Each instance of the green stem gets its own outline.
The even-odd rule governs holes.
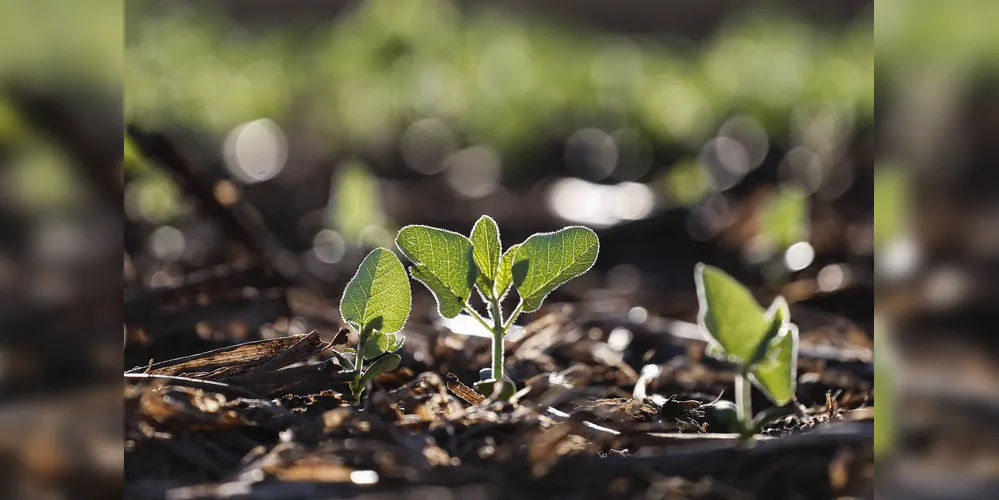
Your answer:
[[[491,332],[493,331],[493,327],[488,324],[484,318],[467,304],[463,304],[462,307],[464,311],[474,318],[486,329]]]
[[[356,402],[360,402],[362,388],[357,387],[360,381],[362,372],[364,356],[363,356],[365,344],[370,336],[370,331],[364,330],[359,335],[359,339],[355,355],[354,366],[354,379],[352,392]]]
[[[491,330],[493,334],[492,355],[492,371],[493,379],[497,382],[493,392],[498,392],[502,391],[504,372],[504,346],[503,342],[505,331],[502,319],[502,313],[499,301],[494,298],[490,300],[490,314],[494,324]]]
[[[506,322],[503,327],[504,332],[509,330],[509,329],[517,318],[521,313],[523,309],[524,305],[523,299],[521,299],[516,307]]]
[[[735,397],[737,416],[740,423],[746,429],[751,428],[752,416],[751,384],[747,373],[743,371],[735,377]]]

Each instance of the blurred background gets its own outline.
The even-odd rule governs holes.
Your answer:
[[[994,150],[999,129],[999,102],[993,89],[999,67],[998,3],[985,0],[942,2],[873,1],[446,1],[295,1],[37,0],[0,3],[0,298],[0,439],[5,498],[103,498],[121,494],[121,394],[116,370],[248,340],[319,330],[328,337],[339,327],[336,300],[359,261],[374,245],[391,247],[395,229],[415,222],[466,232],[482,213],[496,218],[508,243],[567,224],[584,224],[599,231],[603,248],[595,270],[560,290],[557,299],[631,324],[694,319],[692,267],[699,260],[721,266],[753,288],[787,296],[806,345],[837,347],[861,358],[877,344],[879,493],[900,498],[990,498],[996,490],[996,374],[995,321],[999,212]],[[416,288],[413,320],[431,322],[432,298]],[[124,360],[117,355],[121,317],[124,321]]]
[[[691,268],[699,259],[724,264],[748,282],[777,288],[800,281],[799,297],[812,296],[819,272],[825,269],[824,291],[857,298],[839,300],[852,318],[871,329],[874,126],[872,6],[864,2],[768,2],[740,7],[720,2],[701,6],[631,2],[624,5],[496,2],[346,2],[129,2],[126,16],[125,122],[129,128],[125,164],[125,247],[137,288],[164,285],[192,270],[260,255],[279,276],[274,283],[291,283],[333,299],[371,246],[391,246],[396,229],[417,222],[465,232],[482,213],[496,218],[508,242],[573,222],[599,229],[604,242],[597,270],[564,292],[602,307],[643,306],[665,315],[690,312]],[[232,248],[233,238],[240,238],[245,255]],[[682,291],[683,304],[670,299]]]

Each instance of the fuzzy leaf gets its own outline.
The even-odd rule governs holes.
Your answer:
[[[381,332],[375,331],[366,340],[364,346],[364,359],[367,360],[372,359],[387,351],[390,343],[389,335]]]
[[[513,259],[520,245],[518,244],[510,247],[502,256],[499,262],[496,279],[494,284],[495,296],[501,299],[506,295],[512,284],[512,269]]]
[[[473,246],[468,238],[460,234],[432,227],[411,225],[400,230],[396,239],[397,246],[418,268],[412,275],[425,284],[436,296],[441,313],[447,317],[453,317],[455,313],[448,316],[445,311],[453,311],[452,306],[456,299],[459,304],[464,304],[469,298],[477,276],[477,272],[473,257]],[[445,290],[450,293],[441,295]]]
[[[442,283],[424,265],[415,265],[410,268],[410,273],[414,279],[424,284],[433,293],[438,305],[438,309],[441,315],[446,318],[453,318],[459,314],[465,301],[453,293]]]
[[[397,354],[389,354],[381,358],[380,358],[373,363],[366,369],[361,377],[360,381],[362,385],[381,374],[390,372],[396,369],[401,364],[401,357]]]
[[[591,229],[580,226],[571,226],[554,232],[535,234],[523,242],[516,251],[511,268],[513,280],[524,303],[524,312],[532,312],[538,309],[547,295],[559,286],[589,270],[595,262],[599,251],[599,241],[597,235]]]
[[[788,324],[779,335],[770,342],[766,356],[750,372],[750,380],[772,401],[779,406],[787,405],[793,398],[796,387],[796,378],[798,339],[798,328],[792,324]]]
[[[470,239],[473,245],[473,259],[478,271],[477,276],[477,284],[481,292],[487,296],[492,294],[501,252],[501,246],[499,230],[495,221],[487,215],[482,215],[472,229]]]
[[[766,337],[770,325],[765,313],[748,290],[736,280],[719,269],[699,263],[695,269],[695,281],[699,303],[698,323],[702,332],[710,343],[714,342],[721,346],[731,360],[743,366],[749,366],[757,353],[757,348]]]
[[[411,307],[411,292],[408,278],[402,264],[392,251],[382,248],[378,248],[369,253],[361,263],[356,273],[344,290],[340,305],[341,314],[344,320],[352,325],[359,331],[370,329],[385,332],[394,332],[402,329],[408,317]]]

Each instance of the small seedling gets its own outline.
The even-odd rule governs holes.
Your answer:
[[[485,395],[507,400],[516,392],[514,382],[504,375],[504,336],[521,313],[537,311],[549,293],[571,279],[588,271],[596,260],[599,248],[598,236],[587,227],[573,226],[549,233],[538,233],[502,252],[499,229],[492,218],[483,215],[475,224],[469,236],[428,226],[413,225],[402,228],[396,238],[397,247],[415,264],[409,269],[412,277],[426,286],[435,296],[439,313],[446,318],[453,318],[463,312],[474,318],[492,334],[492,366],[481,370],[476,388]],[[501,303],[511,289],[516,289],[520,299],[517,306],[504,321]],[[468,302],[474,288],[488,308],[486,317],[479,314]]]
[[[397,333],[403,328],[411,310],[411,293],[409,281],[402,263],[394,253],[384,248],[377,248],[368,254],[361,263],[356,273],[345,288],[340,304],[340,311],[344,321],[359,333],[359,341],[356,349],[347,349],[342,353],[333,351],[340,366],[353,371],[354,377],[349,386],[354,397],[358,402],[369,381],[380,374],[390,372],[399,366],[402,357],[394,353],[402,347],[404,338]],[[366,369],[365,362],[370,362]]]
[[[795,411],[793,401],[796,385],[798,329],[790,320],[787,302],[779,296],[765,312],[747,288],[719,269],[699,263],[695,269],[695,280],[700,307],[698,319],[699,326],[709,343],[708,354],[730,362],[738,371],[735,380],[735,404],[725,404],[719,402],[716,406],[716,415],[732,424],[745,438],[754,435],[767,423]],[[776,406],[753,417],[751,406],[751,385],[756,385]]]

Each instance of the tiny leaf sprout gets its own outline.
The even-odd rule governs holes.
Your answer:
[[[537,311],[547,296],[559,286],[589,270],[595,262],[599,251],[599,241],[595,232],[583,226],[570,226],[554,232],[535,234],[520,244],[512,245],[503,253],[499,227],[490,216],[482,216],[474,225],[469,237],[453,232],[428,226],[413,225],[402,228],[396,238],[396,245],[413,264],[410,268],[411,276],[426,286],[435,297],[439,314],[446,318],[453,318],[464,312],[476,320],[492,334],[492,367],[480,370],[480,379],[475,385],[480,392],[494,399],[507,400],[516,392],[515,383],[504,374],[504,337],[521,313]],[[519,296],[518,306],[504,319],[501,303],[510,291],[515,289]],[[487,313],[484,317],[468,303],[474,288],[487,306]]]
[[[715,409],[720,420],[730,423],[745,437],[754,436],[765,424],[794,412],[795,406],[791,404],[795,396],[798,337],[798,329],[791,321],[787,302],[779,296],[765,312],[755,300],[749,290],[733,278],[719,269],[699,263],[695,269],[695,281],[699,303],[698,325],[709,344],[707,353],[731,363],[737,370],[735,381],[735,404],[719,402]],[[750,385],[754,385],[777,406],[753,416],[751,407]]]
[[[354,371],[354,377],[349,386],[355,400],[359,401],[368,383],[379,374],[390,372],[399,366],[401,358],[396,352],[403,346],[404,338],[398,333],[405,324],[411,310],[411,289],[403,265],[393,252],[384,248],[377,248],[368,254],[361,263],[356,273],[346,286],[340,304],[340,311],[344,321],[359,333],[359,341],[356,349],[347,349],[342,353],[333,351],[341,367]],[[365,370],[365,361],[371,362]]]

